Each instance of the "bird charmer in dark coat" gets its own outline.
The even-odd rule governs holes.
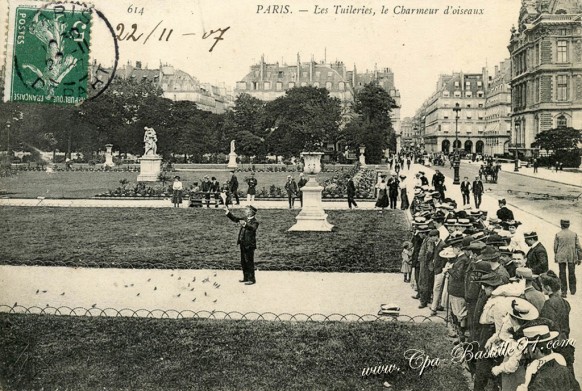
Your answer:
[[[247,206],[245,210],[246,217],[240,218],[233,215],[227,207],[225,207],[227,217],[234,222],[238,222],[241,226],[238,236],[237,243],[240,247],[241,257],[241,264],[243,272],[243,279],[239,282],[243,282],[247,285],[251,285],[256,283],[254,261],[254,252],[256,248],[256,234],[259,224],[255,217],[257,210],[254,206]]]

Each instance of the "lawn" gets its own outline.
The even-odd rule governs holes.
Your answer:
[[[222,320],[122,318],[96,318],[38,315],[0,314],[0,387],[4,390],[68,389],[73,390],[103,389],[146,390],[357,390],[378,390],[386,380],[397,390],[468,391],[461,365],[451,363],[451,345],[445,336],[445,325],[381,322],[279,322]],[[442,359],[437,367],[426,370],[422,376],[410,366],[404,354],[409,349],[423,350],[429,357]],[[361,376],[364,368],[393,364],[401,370],[385,375]]]
[[[68,172],[58,171],[52,174],[36,171],[19,171],[15,176],[0,178],[0,190],[5,190],[10,198],[35,198],[40,196],[48,198],[90,198],[102,193],[115,189],[120,186],[120,180],[125,179],[129,181],[128,187],[134,187],[137,182],[138,172],[110,172],[98,171],[92,172],[72,171]],[[230,176],[230,172],[226,170],[218,170],[214,171],[180,171],[167,173],[171,176],[180,175],[184,187],[188,187],[196,181],[201,183],[205,175],[214,176],[222,183],[226,182]],[[297,181],[299,177],[299,173],[277,172],[257,172],[255,175],[258,181],[257,190],[266,189],[273,185],[283,188],[288,175],[293,175]],[[239,188],[246,196],[247,186],[243,179],[251,174],[248,172],[237,172]],[[322,183],[327,179],[342,175],[342,171],[337,172],[323,172],[317,175],[318,182]],[[154,183],[150,185],[161,185],[161,183]],[[345,172],[349,171],[345,167]]]
[[[239,226],[227,220],[223,210],[190,208],[181,209],[111,208],[1,207],[0,212],[0,262],[14,264],[41,264],[75,266],[158,268],[199,268],[240,269],[240,255],[236,242]],[[260,210],[257,216],[260,223],[255,256],[257,267],[264,270],[339,271],[348,272],[396,272],[400,270],[400,255],[403,241],[408,239],[409,229],[403,210],[390,210],[381,215],[374,211],[356,210],[328,211],[328,220],[335,226],[333,232],[286,232],[295,222],[296,210]],[[242,210],[235,210],[235,214],[242,215]]]

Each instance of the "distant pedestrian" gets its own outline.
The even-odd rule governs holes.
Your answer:
[[[406,283],[410,282],[410,278],[412,269],[411,265],[412,263],[411,257],[412,253],[411,249],[412,245],[410,241],[405,241],[403,245],[403,249],[401,254],[401,258],[402,262],[401,271],[404,275],[404,282]]]
[[[555,172],[557,173],[559,169],[560,165],[560,162],[558,161],[556,161],[555,165],[554,169],[555,167]]]
[[[468,177],[464,177],[464,179],[460,186],[461,194],[462,192],[463,201],[463,205],[470,205],[470,200],[471,184],[468,180]]]
[[[206,206],[208,209],[210,206],[210,198],[212,190],[212,183],[209,178],[210,177],[206,175],[205,177],[204,175],[204,179],[201,184],[201,190],[203,194]]]
[[[172,186],[173,194],[172,199],[173,207],[178,208],[179,208],[181,203],[182,203],[182,197],[183,185],[181,181],[179,176],[175,176],[174,181]]]
[[[538,173],[538,170],[539,164],[538,160],[534,158],[533,163],[533,171],[534,173]]]
[[[388,194],[387,193],[386,175],[382,174],[381,177],[380,181],[377,183],[376,188],[378,192],[377,194],[377,198],[375,206],[376,207],[382,209],[378,212],[382,214],[384,209],[389,206]]]
[[[256,187],[258,183],[254,172],[251,172],[251,177],[247,179],[248,188],[247,193],[247,201],[252,203],[255,199],[256,191]]]
[[[348,206],[351,210],[352,208],[352,204],[356,209],[358,206],[355,200],[356,190],[355,184],[353,180],[353,178],[349,178],[346,189],[347,194]]]
[[[408,197],[408,182],[406,179],[406,175],[400,175],[400,182],[399,187],[400,189],[401,207],[402,210],[406,210],[410,207],[410,203]]]
[[[410,171],[411,163],[411,159],[409,156],[406,161],[408,171],[409,169]]]
[[[297,183],[298,190],[298,194],[300,202],[301,207],[303,207],[303,193],[301,189],[305,186],[307,182],[308,182],[303,173],[300,173],[299,177],[299,181]]]
[[[240,205],[240,202],[238,192],[238,180],[235,174],[235,171],[231,171],[231,176],[228,182],[228,191],[236,200],[236,205]]]
[[[389,179],[387,183],[389,195],[390,208],[392,209],[396,209],[397,207],[397,201],[400,189],[399,186],[400,181],[398,180],[396,172],[393,171],[391,174],[392,175],[390,179]]]
[[[297,194],[297,185],[294,179],[291,175],[287,175],[287,181],[285,184],[285,189],[287,193],[289,205],[289,209],[293,209],[294,207],[294,200]]]
[[[580,264],[582,262],[578,255],[582,255],[582,248],[577,234],[569,230],[570,222],[568,219],[561,219],[560,224],[562,230],[555,235],[554,246],[555,262],[559,264],[559,275],[561,283],[562,294],[566,294],[569,286],[571,295],[576,294],[576,283],[575,266]]]
[[[482,196],[484,192],[484,186],[480,176],[476,176],[474,182],[473,180],[472,188],[475,204],[475,208],[479,210],[482,200]]]
[[[221,191],[221,187],[219,181],[215,178],[217,177],[212,177],[211,180],[210,191],[214,196],[215,204],[215,208],[218,208],[220,198]]]

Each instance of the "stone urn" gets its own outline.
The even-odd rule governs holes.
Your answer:
[[[301,152],[301,156],[304,160],[304,173],[309,175],[313,175],[317,174],[321,172],[321,157],[325,154],[320,152]]]

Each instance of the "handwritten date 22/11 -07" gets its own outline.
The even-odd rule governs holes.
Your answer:
[[[137,23],[134,23],[129,27],[127,32],[125,31],[126,27],[124,23],[119,23],[116,27],[116,39],[119,41],[129,41],[136,42],[141,41],[145,45],[151,37],[152,37],[158,30],[159,35],[156,34],[153,39],[157,38],[160,41],[168,42],[174,31],[174,29],[162,27],[159,26],[163,23],[163,19],[152,29],[145,32],[140,32]],[[224,28],[213,29],[207,32],[205,31],[202,35],[202,39],[206,39],[211,37],[215,40],[209,50],[211,53],[219,41],[224,40],[223,35],[230,29],[230,25]],[[195,36],[195,33],[185,33],[181,36]],[[141,38],[147,33],[144,39]],[[160,28],[161,32],[157,29]]]

